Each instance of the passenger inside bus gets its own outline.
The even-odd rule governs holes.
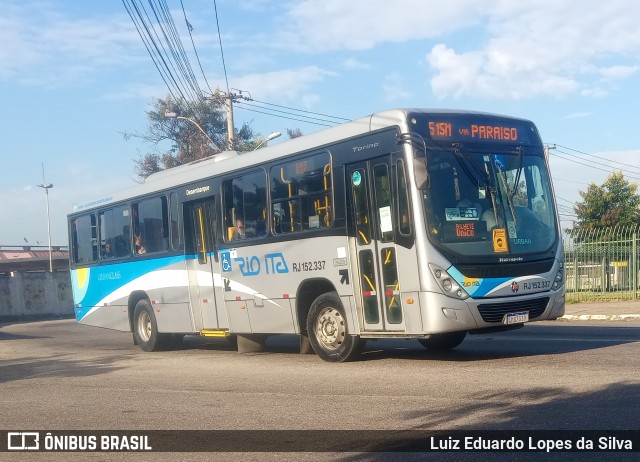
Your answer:
[[[482,206],[477,202],[472,202],[472,200],[468,198],[464,198],[458,202],[456,206],[460,211],[461,215],[470,219],[479,219],[482,214]]]
[[[146,249],[139,234],[135,234],[134,237],[134,243],[135,253],[138,254],[142,254],[146,253]]]
[[[103,253],[103,258],[113,258],[113,256],[114,256],[112,252],[111,245],[108,241],[106,244],[105,242]]]
[[[481,220],[485,222],[487,231],[488,232],[492,231],[493,227],[497,227],[497,224],[494,211],[492,210],[485,210],[481,216]]]
[[[246,235],[245,234],[245,229],[244,220],[240,217],[236,218],[234,230],[233,235],[231,240],[241,240],[245,239]]]
[[[465,218],[473,220],[479,220],[483,212],[483,208],[480,201],[484,199],[486,193],[465,174],[458,175],[454,167],[454,175],[452,180],[454,187],[454,195],[457,200],[456,207],[461,218]]]

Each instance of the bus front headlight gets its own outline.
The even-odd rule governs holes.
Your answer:
[[[564,267],[563,263],[560,263],[560,267],[557,272],[555,276],[554,281],[552,285],[552,290],[556,290],[563,286],[564,282]]]
[[[469,297],[468,293],[459,285],[453,277],[451,277],[447,271],[431,263],[429,266],[435,279],[445,295],[455,298],[463,300]]]

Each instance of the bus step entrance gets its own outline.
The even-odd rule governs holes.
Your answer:
[[[217,337],[221,338],[228,337],[230,336],[229,332],[225,330],[201,330],[200,333],[201,336],[210,337]]]

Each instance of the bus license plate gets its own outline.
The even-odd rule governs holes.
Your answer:
[[[503,319],[503,324],[508,324],[506,325],[528,322],[529,320],[529,311],[524,312],[510,313],[505,315]]]

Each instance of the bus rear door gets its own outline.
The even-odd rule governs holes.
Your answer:
[[[185,204],[184,214],[185,220],[185,235],[187,254],[195,254],[195,258],[187,258],[187,267],[189,278],[189,289],[195,324],[198,330],[203,330],[225,329],[229,327],[223,303],[216,300],[221,295],[222,285],[220,274],[216,270],[218,264],[213,256],[216,255],[214,234],[215,230],[215,202],[213,197],[206,199]]]

